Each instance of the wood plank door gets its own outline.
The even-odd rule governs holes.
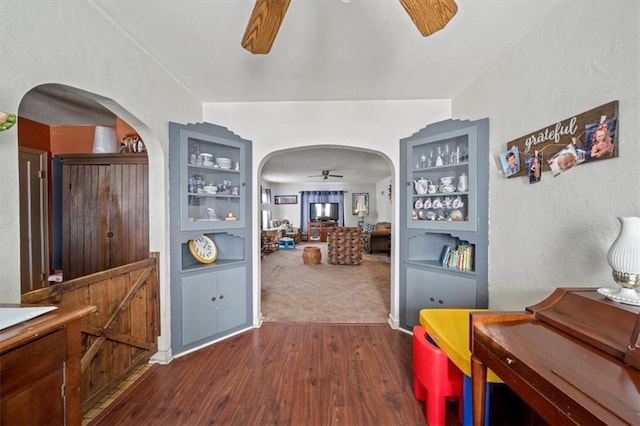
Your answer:
[[[72,279],[144,259],[148,256],[148,176],[147,157],[135,154],[103,155],[85,155],[80,154],[63,156],[63,190],[62,259],[64,280]]]

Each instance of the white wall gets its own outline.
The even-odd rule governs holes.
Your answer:
[[[0,41],[2,45],[0,57],[0,111],[17,112],[22,98],[33,87],[46,83],[59,83],[79,88],[112,99],[111,107],[139,131],[149,149],[150,233],[150,250],[160,252],[161,312],[161,325],[163,333],[159,341],[160,351],[168,351],[170,343],[168,332],[170,328],[168,256],[168,175],[167,171],[168,121],[187,122],[201,120],[201,104],[119,29],[108,20],[89,2],[32,2],[5,0],[0,2]],[[20,301],[19,251],[18,164],[17,136],[19,125],[0,133],[0,201],[0,302],[15,303]],[[119,103],[126,111],[120,110]]]
[[[272,203],[269,208],[272,212],[272,219],[288,219],[295,226],[302,227],[303,222],[308,221],[308,218],[300,218],[300,191],[327,190],[346,191],[344,198],[344,212],[345,226],[355,227],[360,219],[357,215],[352,215],[352,193],[369,193],[369,215],[365,218],[365,222],[374,223],[379,215],[375,192],[376,188],[376,184],[345,184],[337,182],[317,184],[311,183],[305,183],[287,184],[262,182],[263,187],[272,189],[272,196],[279,195],[294,195],[298,196],[298,204],[292,205],[276,205]],[[384,208],[390,212],[390,203],[387,198]]]
[[[450,118],[450,101],[433,101],[389,101],[335,102],[225,103],[205,104],[203,110],[204,120],[224,126],[245,138],[253,141],[253,187],[259,189],[257,172],[266,158],[275,151],[297,147],[320,145],[338,145],[373,150],[388,158],[393,169],[394,191],[391,220],[399,215],[396,200],[399,166],[399,140],[412,134],[428,124]],[[398,272],[392,260],[391,283],[391,322],[398,325]],[[259,323],[260,257],[255,255],[253,269],[255,323]],[[259,203],[254,203],[254,223],[258,224]],[[254,253],[259,253],[259,240],[254,238]],[[397,240],[391,244],[393,260],[397,257],[393,247],[397,247]],[[398,238],[397,232],[393,232],[394,240]]]
[[[640,190],[639,95],[640,91],[639,34],[639,2],[561,2],[544,22],[516,45],[453,101],[453,116],[468,118],[489,117],[491,138],[490,221],[489,295],[491,309],[519,309],[542,300],[557,286],[585,287],[614,286],[605,256],[619,229],[616,216],[640,216]],[[529,185],[527,178],[507,179],[500,177],[494,160],[506,147],[507,142],[613,100],[619,100],[619,158],[586,164],[554,178],[546,171],[540,183]]]
[[[375,197],[377,208],[377,216],[374,218],[369,218],[368,223],[385,222],[391,222],[392,218],[393,199],[395,198],[394,191],[398,190],[397,188],[393,188],[393,178],[390,176],[376,183],[376,189],[375,193],[370,195],[370,197]],[[389,185],[392,185],[391,194],[391,200],[389,197]]]

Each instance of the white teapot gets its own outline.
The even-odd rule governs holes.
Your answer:
[[[429,186],[433,183],[429,180],[424,178],[421,178],[417,180],[414,180],[414,187],[417,194],[422,195],[427,194]]]

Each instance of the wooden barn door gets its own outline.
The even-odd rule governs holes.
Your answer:
[[[64,279],[68,280],[147,258],[149,252],[148,239],[148,167],[146,154],[78,154],[61,156],[63,163],[62,262]]]

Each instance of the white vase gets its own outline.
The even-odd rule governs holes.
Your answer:
[[[613,271],[613,277],[617,284],[626,289],[632,289],[640,285],[640,217],[618,217],[621,226],[619,234],[609,250],[607,260]]]

